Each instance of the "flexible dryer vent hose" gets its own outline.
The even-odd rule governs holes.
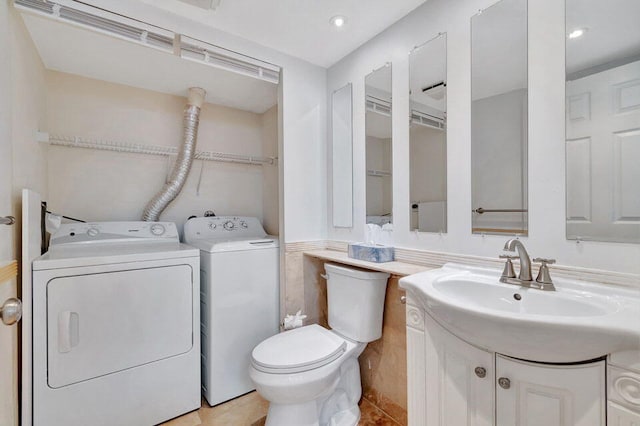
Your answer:
[[[147,221],[158,221],[161,214],[166,208],[178,195],[182,189],[190,171],[194,158],[196,145],[200,111],[203,103],[206,92],[200,88],[190,88],[189,90],[187,106],[185,108],[183,118],[183,142],[177,156],[176,162],[171,172],[169,180],[164,186],[149,202],[146,206],[143,213],[142,220]]]

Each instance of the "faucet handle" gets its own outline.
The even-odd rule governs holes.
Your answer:
[[[544,265],[548,265],[556,263],[556,260],[554,259],[542,258],[534,258],[532,262],[541,263]]]
[[[512,260],[514,259],[518,259],[519,257],[518,255],[500,254],[499,257],[501,259],[508,259]]]
[[[512,259],[516,259],[519,257],[517,256],[503,254],[498,257],[502,259],[507,259],[502,274],[501,278],[515,278],[516,276],[512,261]]]
[[[536,282],[544,285],[548,285],[552,289],[553,283],[549,271],[547,264],[553,264],[557,261],[554,259],[536,258],[532,260],[537,263],[541,263],[540,269],[536,278]]]

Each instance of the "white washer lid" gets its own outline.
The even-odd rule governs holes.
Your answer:
[[[254,348],[252,355],[252,361],[255,368],[262,371],[272,373],[292,373],[306,371],[328,364],[341,356],[346,349],[346,341],[334,333],[316,324],[314,324],[278,334],[267,339]]]

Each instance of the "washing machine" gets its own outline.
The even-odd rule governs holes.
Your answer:
[[[101,425],[146,426],[154,425],[200,407],[199,274],[199,250],[180,243],[175,224],[156,222],[65,223],[52,237],[49,251],[33,262],[33,384],[33,426],[97,426]]]
[[[209,404],[216,405],[256,389],[249,376],[252,350],[258,343],[279,332],[279,245],[277,237],[267,235],[259,220],[254,217],[195,217],[187,221],[184,228],[185,242],[201,250],[201,303],[202,391]]]

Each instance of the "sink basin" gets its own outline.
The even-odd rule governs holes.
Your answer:
[[[557,291],[544,291],[499,282],[501,271],[491,269],[448,264],[441,268],[406,277],[400,280],[400,284],[423,309],[445,328],[465,341],[488,350],[523,359],[544,362],[576,362],[598,358],[617,351],[640,350],[640,298],[637,291],[618,287],[593,284],[573,280],[553,279]]]

